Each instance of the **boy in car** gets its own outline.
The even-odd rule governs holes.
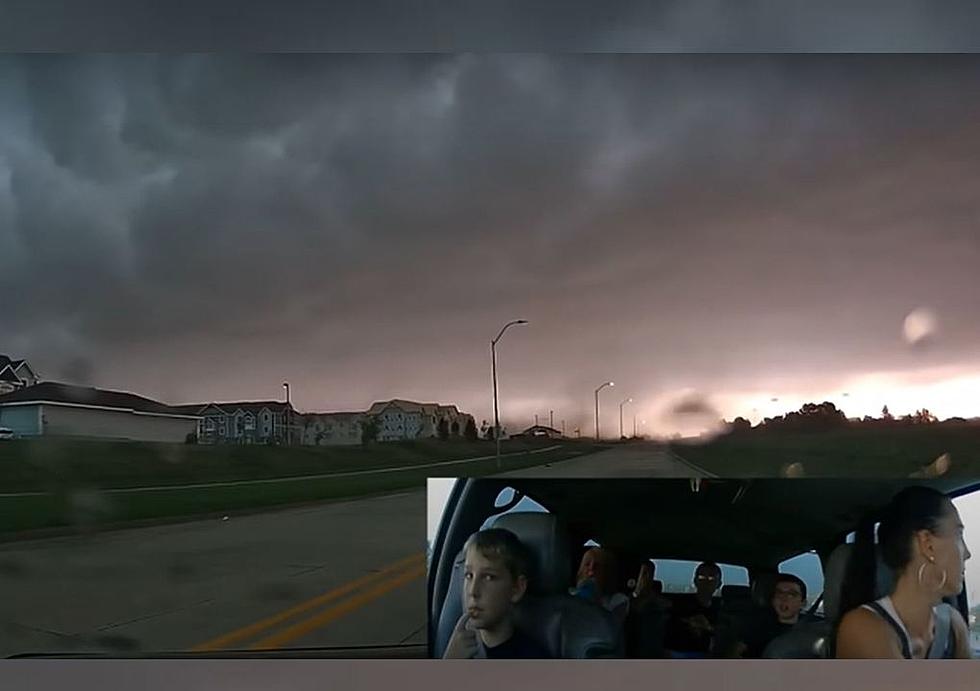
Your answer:
[[[800,620],[803,607],[806,603],[807,590],[805,582],[794,574],[781,573],[777,575],[771,603],[771,609],[761,616],[753,628],[744,635],[744,640],[737,645],[736,656],[740,657],[761,658],[767,646],[771,641],[793,629]]]
[[[517,628],[513,621],[514,609],[524,596],[528,586],[528,558],[526,548],[512,532],[502,529],[487,529],[475,533],[467,542],[465,551],[463,600],[464,612],[457,623],[444,654],[444,658],[546,658],[551,657],[545,649]]]

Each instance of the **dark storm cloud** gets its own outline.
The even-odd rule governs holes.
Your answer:
[[[304,407],[346,407],[391,395],[413,395],[484,407],[487,341],[505,320],[523,316],[533,323],[502,343],[501,388],[522,411],[571,404],[610,377],[629,385],[628,396],[686,386],[725,392],[772,376],[813,383],[874,368],[969,362],[975,352],[980,178],[976,178],[980,60],[958,56],[293,56],[268,57],[7,57],[0,62],[0,295],[11,296],[0,315],[3,349],[52,371],[84,371],[101,382],[179,399],[276,394],[284,376],[299,382],[297,401]],[[939,314],[942,332],[927,356],[903,349],[899,336],[904,315],[923,304]]]
[[[332,51],[728,51],[750,52],[793,51],[969,51],[978,48],[976,29],[980,15],[975,3],[892,0],[885,4],[841,0],[817,3],[800,0],[751,0],[735,4],[721,0],[620,0],[597,3],[592,0],[452,0],[417,0],[406,2],[350,0],[316,3],[300,0],[202,0],[162,3],[143,0],[3,0],[4,22],[0,24],[0,46],[6,50],[101,51],[223,51],[327,50]]]

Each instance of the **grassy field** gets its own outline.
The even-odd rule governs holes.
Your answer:
[[[378,445],[366,448],[302,448],[174,445],[43,440],[6,443],[0,449],[0,493],[41,493],[36,495],[0,497],[0,536],[41,528],[75,527],[85,530],[99,525],[149,519],[204,515],[350,497],[411,488],[422,488],[428,476],[487,475],[497,471],[494,458],[438,468],[413,467],[435,462],[494,455],[493,443],[421,441]],[[502,444],[504,469],[516,469],[561,460],[590,450],[589,443],[567,442],[558,450],[539,452],[555,442],[509,441]],[[245,481],[380,469],[403,466],[408,469],[385,473],[215,487],[185,488],[182,484]],[[127,488],[170,486],[174,489],[147,491],[119,491]]]
[[[671,448],[675,453],[715,474],[734,477],[780,477],[789,464],[799,463],[805,476],[823,476],[904,477],[931,463],[943,454],[948,454],[951,461],[950,474],[980,476],[980,426],[924,426],[896,427],[884,429],[862,428],[810,433],[767,433],[755,431],[721,437],[705,444],[673,443]]]

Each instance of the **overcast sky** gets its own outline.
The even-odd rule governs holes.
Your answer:
[[[610,378],[617,387],[602,391],[604,426],[618,427],[618,403],[629,395],[650,427],[667,431],[681,424],[659,414],[681,397],[699,395],[724,416],[769,414],[830,396],[850,415],[876,414],[884,403],[900,414],[924,404],[941,416],[980,414],[980,211],[980,56],[365,55],[36,57],[0,57],[0,353],[29,359],[44,378],[133,391],[169,402],[278,398],[287,379],[300,410],[357,410],[391,396],[457,404],[480,419],[490,417],[490,340],[510,318],[532,322],[509,330],[498,347],[502,417],[514,427],[532,423],[535,413],[591,435],[593,388]],[[924,348],[903,341],[903,319],[919,307],[933,311],[938,327]]]

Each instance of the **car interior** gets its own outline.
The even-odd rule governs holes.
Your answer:
[[[431,550],[428,581],[430,657],[442,657],[461,610],[463,547],[470,534],[484,527],[506,528],[516,534],[531,552],[528,595],[517,605],[515,624],[557,658],[666,658],[684,656],[685,651],[674,649],[669,635],[671,615],[691,592],[665,592],[662,581],[652,581],[657,596],[631,609],[623,622],[607,610],[570,593],[578,563],[588,546],[597,544],[616,555],[618,591],[629,595],[642,562],[661,559],[713,562],[745,568],[749,584],[723,584],[712,596],[717,613],[708,657],[736,657],[734,644],[746,637],[770,609],[777,575],[784,561],[810,551],[820,558],[824,592],[808,592],[799,625],[771,640],[757,657],[798,659],[830,657],[832,626],[838,616],[845,571],[853,547],[848,538],[862,523],[873,518],[904,485],[927,484],[954,497],[980,489],[977,479],[949,478],[924,480],[726,479],[556,479],[484,478],[459,480],[453,489]],[[878,595],[889,593],[891,574],[878,558]],[[968,616],[965,586],[960,596],[949,603]]]

